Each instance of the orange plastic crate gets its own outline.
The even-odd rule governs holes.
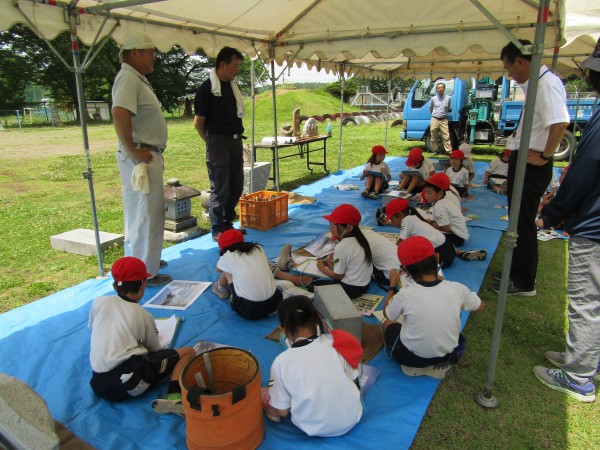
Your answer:
[[[288,220],[288,192],[258,191],[254,193],[243,195],[239,201],[241,226],[264,231]]]

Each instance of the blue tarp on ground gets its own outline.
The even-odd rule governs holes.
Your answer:
[[[99,449],[185,448],[184,420],[176,416],[154,414],[149,403],[166,388],[161,386],[134,400],[113,404],[96,397],[89,386],[90,375],[88,315],[93,298],[112,292],[112,278],[102,280],[90,280],[35,302],[0,315],[0,371],[16,377],[28,383],[46,400],[53,416],[84,440]],[[369,364],[381,369],[380,376],[365,400],[364,416],[359,424],[345,436],[334,438],[309,438],[291,424],[289,417],[278,425],[266,420],[266,434],[261,448],[338,448],[363,447],[365,442],[377,435],[377,448],[409,448],[439,381],[425,377],[414,378],[405,376],[398,365],[380,352]],[[382,204],[378,201],[363,199],[358,191],[340,191],[330,186],[337,183],[352,183],[362,187],[359,177],[362,167],[334,174],[308,186],[301,186],[296,192],[318,198],[315,204],[290,206],[289,221],[266,232],[249,230],[246,239],[262,244],[268,256],[275,259],[283,243],[290,242],[294,248],[307,243],[318,233],[329,229],[322,216],[341,203],[352,203],[362,212],[364,225],[375,226],[374,212]],[[282,351],[279,344],[264,338],[278,325],[275,317],[256,322],[245,321],[232,312],[227,304],[211,293],[209,288],[188,310],[176,313],[185,319],[176,340],[176,346],[188,346],[200,339],[216,341],[250,350],[260,360],[263,384],[267,383],[271,362]],[[506,199],[484,188],[472,189],[476,199],[463,205],[481,218],[468,223],[471,237],[464,249],[484,248],[490,257],[485,261],[466,262],[459,260],[443,273],[449,279],[462,282],[477,292],[507,222],[498,220],[508,211],[494,206],[506,204]],[[216,279],[217,246],[208,235],[164,249],[163,256],[170,264],[164,271],[181,280],[211,281]],[[395,177],[404,167],[404,158],[386,158]],[[475,181],[481,183],[487,164],[476,163],[477,175]],[[149,309],[157,317],[168,317],[173,313],[167,310]],[[148,288],[144,301],[156,294],[160,288]],[[383,293],[373,282],[370,292]],[[388,227],[382,227],[381,231],[394,231]],[[463,325],[468,317],[463,313]]]

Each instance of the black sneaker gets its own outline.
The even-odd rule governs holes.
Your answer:
[[[535,296],[537,293],[535,289],[531,290],[523,289],[517,286],[511,281],[508,282],[506,295],[512,295],[531,296]],[[496,293],[500,293],[500,283],[495,284],[491,285],[490,289]]]
[[[173,280],[171,276],[166,274],[159,274],[151,278],[148,278],[146,284],[148,286],[161,286],[169,283]]]
[[[383,226],[386,222],[386,208],[385,206],[379,210],[379,207],[376,211],[375,216],[376,222],[379,226]]]

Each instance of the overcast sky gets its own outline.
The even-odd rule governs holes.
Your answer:
[[[284,73],[277,81],[278,84],[285,83],[315,82],[328,83],[338,81],[337,75],[326,74],[324,70],[318,72],[316,69],[308,70],[304,64],[301,68],[292,67],[288,72],[287,68]],[[275,69],[276,76],[281,73],[281,68]]]

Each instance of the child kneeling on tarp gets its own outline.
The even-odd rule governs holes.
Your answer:
[[[120,401],[140,396],[149,388],[160,383],[171,374],[167,392],[152,402],[152,409],[158,413],[172,413],[183,415],[181,390],[178,382],[180,374],[187,363],[195,354],[193,348],[161,349],[158,339],[158,334],[153,316],[138,303],[144,296],[147,279],[153,276],[147,272],[144,262],[137,258],[128,256],[118,259],[113,265],[111,271],[114,280],[113,287],[118,295],[96,297],[94,301],[89,315],[89,326],[91,330],[91,343],[90,360],[93,373],[90,383],[92,388],[97,395],[111,401]]]
[[[416,282],[404,287],[394,294],[400,275],[392,271],[390,286],[384,308],[384,314],[387,319],[382,324],[385,342],[391,348],[392,356],[399,362],[404,373],[410,376],[426,375],[439,379],[445,378],[459,360],[466,348],[466,340],[460,332],[461,323],[460,316],[461,310],[482,311],[485,305],[476,294],[460,283],[444,280],[438,276],[438,258],[433,246],[425,237],[413,236],[401,242],[398,247],[398,257],[403,270]],[[396,321],[402,317],[402,324]]]
[[[217,264],[217,271],[221,273],[220,277],[213,285],[212,291],[222,299],[229,299],[232,309],[242,317],[249,320],[256,320],[266,318],[275,312],[283,297],[281,292],[277,288],[266,256],[261,246],[252,242],[245,242],[243,234],[239,230],[231,229],[221,233],[218,240],[220,251],[220,258]]]
[[[275,358],[270,370],[270,386],[263,389],[262,397],[263,407],[268,418],[276,422],[291,413],[291,422],[310,436],[329,437],[343,435],[352,429],[361,418],[363,410],[359,389],[355,381],[359,373],[336,349],[332,335],[326,331],[325,320],[306,296],[294,296],[282,301],[277,311],[281,329],[292,346]]]

